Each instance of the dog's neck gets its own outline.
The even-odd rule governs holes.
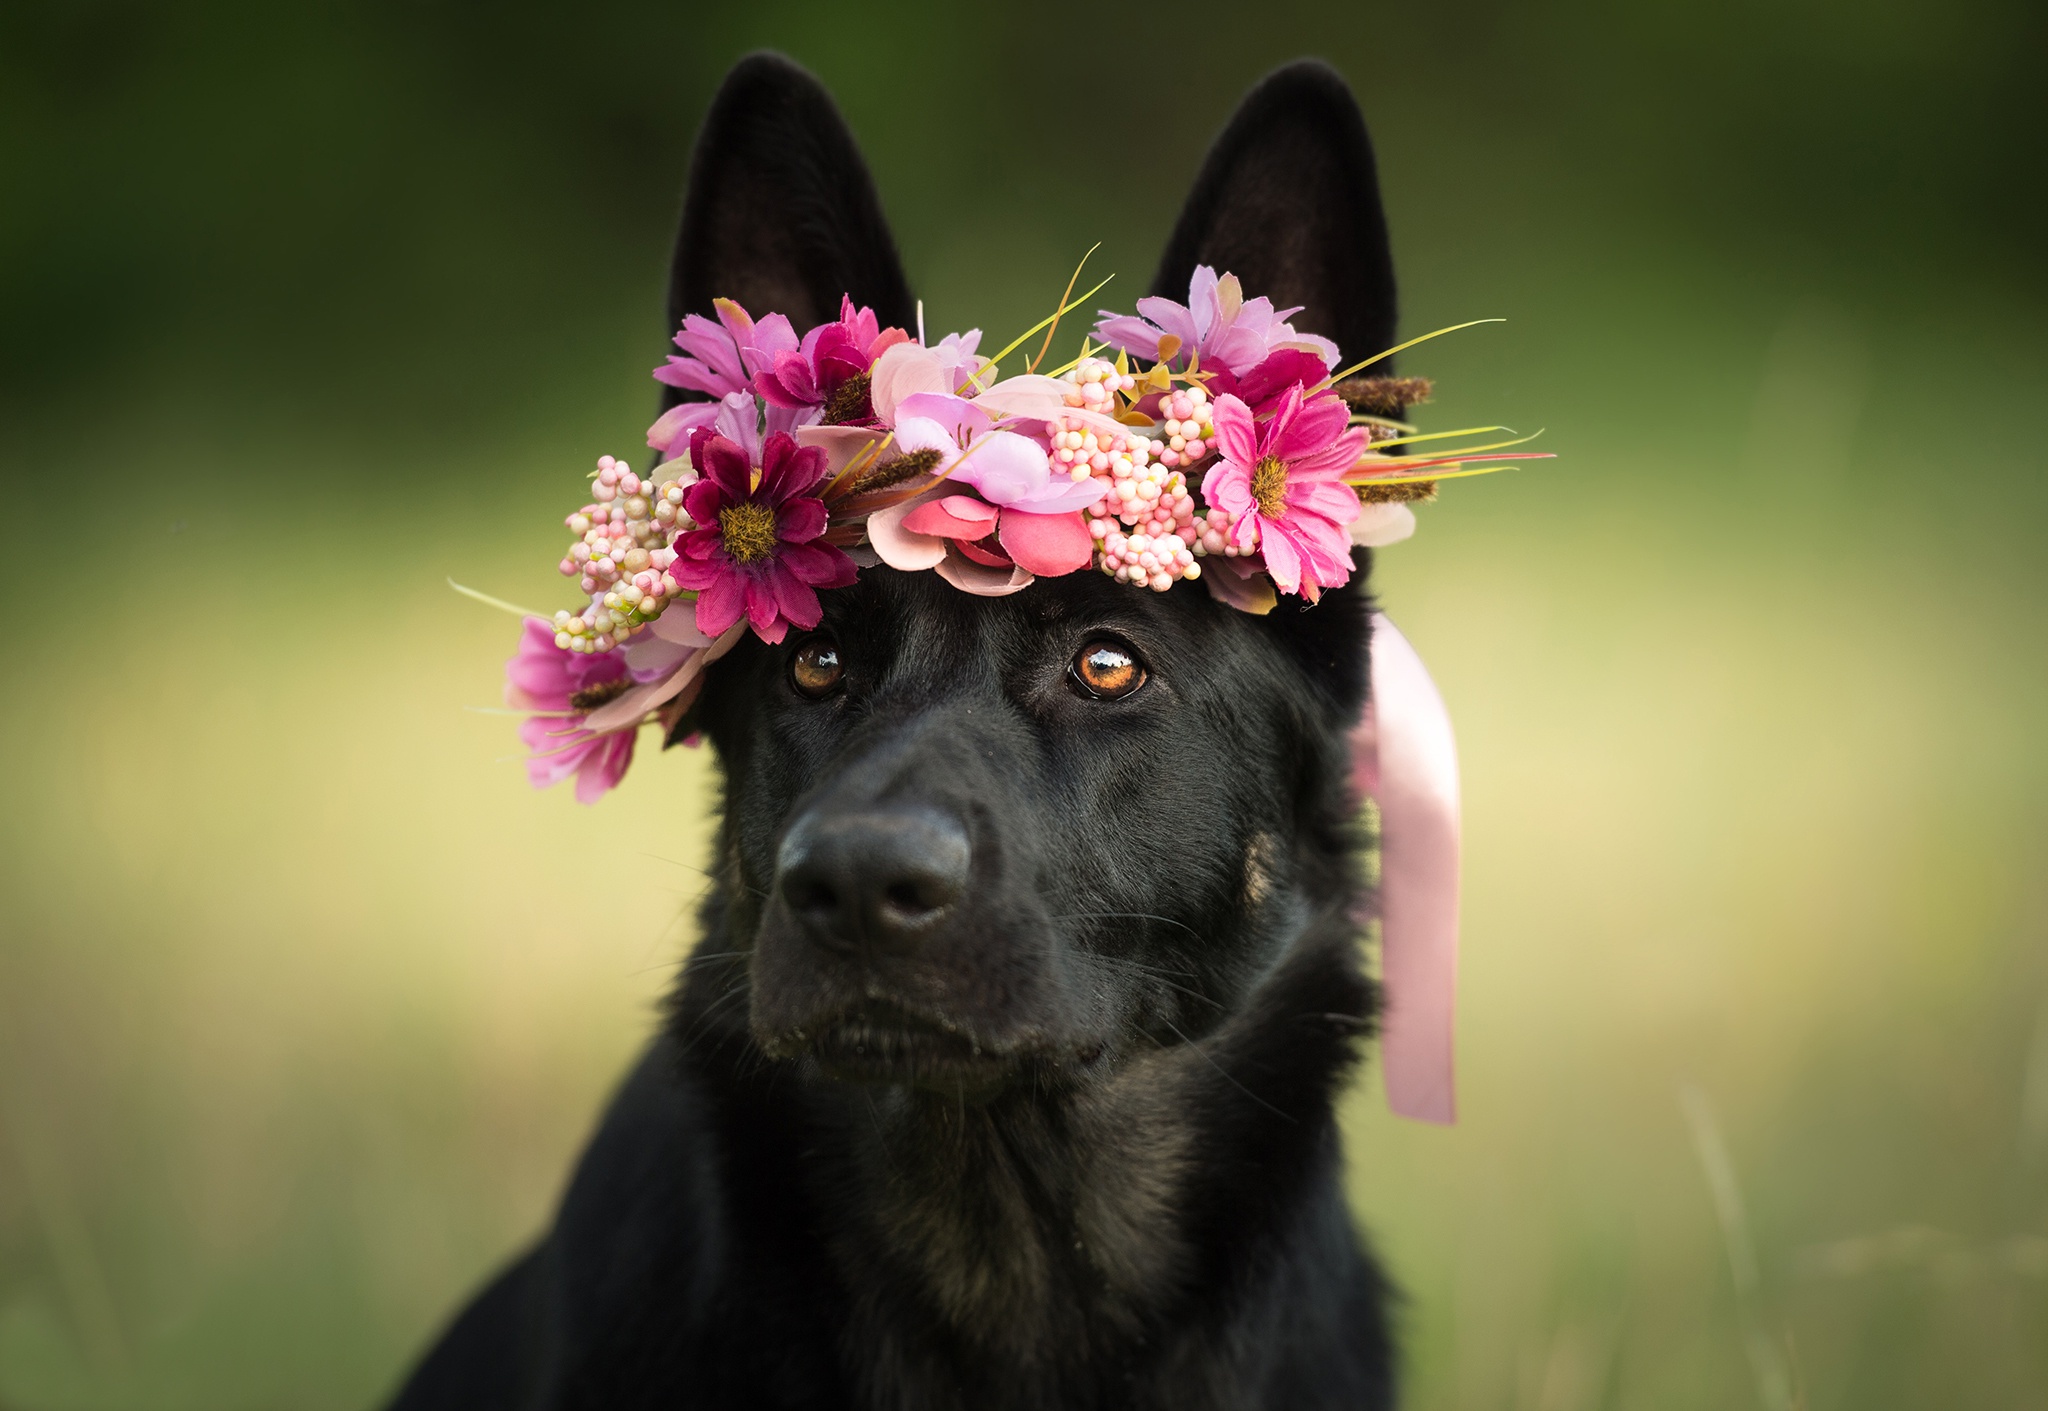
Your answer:
[[[859,1349],[870,1391],[898,1404],[921,1378],[957,1386],[963,1364],[1073,1387],[1131,1365],[1135,1349],[1165,1350],[1196,1293],[1270,1277],[1273,1249],[1328,1241],[1327,1213],[1341,1206],[1334,1100],[1374,1019],[1376,996],[1358,961],[1353,925],[1334,910],[1298,933],[1280,962],[1232,1017],[1200,1039],[1134,1054],[1107,1080],[1053,1090],[1025,1085],[986,1100],[832,1082],[765,1059],[730,1019],[712,1061],[754,1094],[772,1093],[805,1160],[804,1184],[832,1262],[849,1293],[846,1348]],[[676,1035],[682,1040],[726,988],[710,976],[678,997]],[[1266,1268],[1246,1267],[1257,1249]]]

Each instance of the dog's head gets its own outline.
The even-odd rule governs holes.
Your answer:
[[[763,1050],[834,1077],[934,1087],[960,1097],[1025,1084],[1088,1082],[1136,1050],[1198,1038],[1235,1012],[1314,912],[1349,906],[1354,888],[1344,736],[1360,715],[1368,678],[1367,553],[1350,583],[1309,607],[1290,597],[1265,617],[1226,607],[1195,581],[1158,594],[1079,572],[998,599],[964,594],[931,574],[867,568],[854,586],[825,593],[821,626],[772,646],[750,637],[709,671],[704,691],[677,734],[701,729],[715,747],[727,781],[716,917],[748,1001],[751,1035]],[[746,60],[713,103],[696,156],[670,294],[671,325],[723,295],[814,323],[834,316],[842,290],[892,323],[911,326],[916,314],[875,194],[853,141],[817,82],[784,60]],[[1276,73],[1249,97],[1208,158],[1154,280],[1154,292],[1181,295],[1197,262],[1233,272],[1357,358],[1393,342],[1393,281],[1370,147],[1354,100],[1330,70],[1303,64]]]

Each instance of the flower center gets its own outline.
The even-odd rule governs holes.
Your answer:
[[[1263,517],[1270,520],[1279,520],[1284,516],[1286,508],[1285,492],[1287,481],[1287,469],[1285,463],[1275,456],[1267,456],[1258,461],[1251,478],[1251,493]]]
[[[723,547],[732,559],[739,564],[749,564],[768,556],[777,544],[774,511],[765,505],[749,502],[726,507],[719,512],[719,525]]]
[[[590,712],[621,695],[633,685],[630,677],[623,676],[593,685],[572,693],[569,699],[570,708],[579,712]]]
[[[822,420],[825,425],[838,425],[866,421],[873,417],[870,401],[871,378],[869,373],[860,373],[841,384],[830,396],[823,408]]]

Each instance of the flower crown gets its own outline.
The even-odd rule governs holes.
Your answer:
[[[770,644],[822,620],[817,589],[851,585],[862,566],[934,571],[963,592],[1000,597],[1044,578],[1091,569],[1153,592],[1196,578],[1230,607],[1263,614],[1285,593],[1310,600],[1349,581],[1352,545],[1391,545],[1414,532],[1413,502],[1434,499],[1438,481],[1494,471],[1534,453],[1499,453],[1529,437],[1412,457],[1410,444],[1505,430],[1487,427],[1422,435],[1400,417],[1430,392],[1427,380],[1359,375],[1438,330],[1340,371],[1337,345],[1288,323],[1297,312],[1244,293],[1236,276],[1197,266],[1186,302],[1140,298],[1135,316],[1104,313],[1072,363],[1040,373],[1060,319],[1097,291],[1072,299],[993,357],[979,355],[980,329],[937,340],[890,327],[843,297],[839,319],[798,335],[782,313],[755,318],[731,300],[715,300],[716,319],[688,315],[656,380],[702,397],[668,409],[647,433],[662,462],[644,476],[609,455],[598,459],[589,501],[564,520],[574,538],[558,566],[588,602],[546,618],[456,587],[526,618],[518,654],[507,665],[507,703],[523,714],[530,779],[542,788],[575,774],[578,800],[591,803],[624,777],[642,723],[673,730],[701,688],[704,670],[749,630]],[[1003,361],[1042,329],[1046,339],[1021,374],[999,376]]]

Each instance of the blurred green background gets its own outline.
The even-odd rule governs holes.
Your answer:
[[[1559,462],[1451,489],[1381,566],[1382,596],[1434,668],[1462,732],[1469,843],[1458,1128],[1395,1122],[1368,1078],[1346,1108],[1356,1202],[1403,1287],[1408,1405],[1419,1408],[2048,1406],[2048,492],[2036,421],[2048,406],[2040,7],[2020,0],[1737,0],[1711,7],[1586,0],[1226,7],[505,4],[154,5],[83,1],[0,11],[0,580],[11,630],[0,713],[0,1408],[345,1408],[373,1403],[464,1293],[535,1231],[686,946],[712,787],[702,755],[652,756],[596,811],[528,790],[496,694],[514,625],[448,591],[443,576],[553,607],[560,517],[599,452],[644,455],[668,244],[697,117],[733,57],[773,44],[826,79],[865,145],[932,324],[1014,332],[1037,318],[1090,242],[1120,305],[1140,293],[1201,153],[1246,86],[1284,58],[1322,54],[1352,78],[1378,142],[1410,331],[1505,315],[1407,358],[1442,385],[1432,424],[1545,426]]]

